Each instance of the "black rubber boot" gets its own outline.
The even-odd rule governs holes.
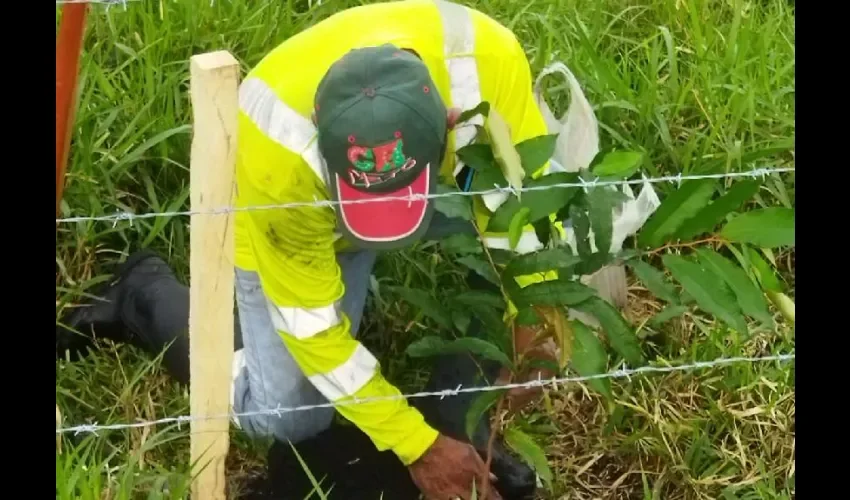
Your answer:
[[[111,280],[93,294],[101,299],[92,299],[84,306],[77,308],[60,321],[57,327],[57,356],[63,356],[66,349],[79,356],[94,336],[133,344],[156,356],[163,352],[163,367],[180,383],[189,384],[189,347],[188,330],[189,308],[189,290],[187,286],[179,282],[168,264],[156,252],[145,250],[131,255],[117,270]],[[235,322],[235,349],[242,348],[238,318]],[[71,330],[79,331],[83,337]]]

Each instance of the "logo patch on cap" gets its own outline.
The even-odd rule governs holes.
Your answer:
[[[404,144],[399,131],[395,133],[396,138],[383,144],[371,147],[356,145],[350,146],[347,151],[347,157],[351,164],[347,171],[350,184],[354,187],[367,189],[396,178],[399,173],[413,169],[416,165],[416,159],[406,156],[403,150]]]

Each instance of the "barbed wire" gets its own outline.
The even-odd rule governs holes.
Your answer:
[[[116,223],[123,220],[129,221],[159,217],[167,217],[201,215],[220,215],[239,212],[306,207],[332,207],[338,205],[373,203],[381,203],[389,201],[415,201],[444,198],[455,196],[474,196],[501,193],[515,193],[579,187],[585,189],[604,186],[616,186],[651,183],[676,183],[680,185],[683,181],[742,177],[763,178],[774,173],[794,172],[795,168],[786,167],[782,168],[757,168],[750,171],[722,173],[718,174],[686,175],[679,174],[674,176],[650,177],[643,176],[639,179],[611,181],[602,181],[598,179],[569,183],[560,183],[538,186],[525,186],[518,189],[510,187],[495,187],[489,190],[477,191],[455,191],[423,195],[419,194],[339,201],[331,200],[319,200],[299,202],[238,207],[223,207],[204,211],[196,210],[137,213],[126,211],[120,211],[112,215],[57,218],[55,223],[67,223],[93,221],[110,221]]]
[[[636,375],[651,373],[666,373],[710,368],[740,363],[751,363],[775,361],[785,362],[795,359],[795,353],[758,357],[723,357],[712,360],[672,366],[647,366],[630,369],[625,366],[621,369],[596,375],[532,380],[527,382],[500,385],[465,387],[459,385],[454,389],[365,398],[356,398],[342,401],[292,407],[278,407],[255,411],[214,415],[184,415],[146,421],[100,425],[96,423],[56,428],[56,434],[75,433],[95,433],[105,430],[116,430],[147,427],[163,424],[175,423],[179,425],[193,421],[221,419],[230,419],[235,417],[272,416],[280,417],[285,413],[363,404],[372,402],[429,397],[437,397],[441,399],[467,393],[473,393],[491,391],[503,391],[520,388],[533,388],[550,386],[556,390],[563,384],[588,381],[597,379],[630,378]]]

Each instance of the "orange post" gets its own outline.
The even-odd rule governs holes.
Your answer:
[[[56,49],[56,214],[58,218],[65,181],[66,166],[70,145],[72,127],[74,119],[75,99],[84,29],[87,11],[87,3],[71,3],[63,6],[62,16]]]

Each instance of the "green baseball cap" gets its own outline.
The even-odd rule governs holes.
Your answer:
[[[320,83],[314,100],[319,149],[325,160],[329,174],[331,198],[336,202],[340,229],[346,237],[363,247],[382,248],[397,248],[421,237],[428,226],[433,213],[433,201],[426,196],[435,192],[447,138],[447,110],[425,65],[416,55],[389,44],[376,47],[353,49],[333,64]]]

